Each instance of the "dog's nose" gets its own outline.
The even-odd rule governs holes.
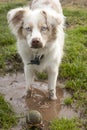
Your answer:
[[[39,38],[33,38],[32,43],[32,48],[42,48],[42,44]]]

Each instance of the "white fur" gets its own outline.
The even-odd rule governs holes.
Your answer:
[[[44,8],[41,4],[41,0],[38,0],[38,4],[37,2],[35,6],[34,4],[34,0],[32,3],[32,8],[35,8],[33,9],[29,9],[29,7],[20,8],[14,9],[8,12],[8,17],[7,15],[9,25],[14,35],[16,36],[17,40],[17,45],[18,51],[20,55],[22,58],[24,65],[24,69],[26,81],[26,85],[27,91],[29,90],[31,86],[33,81],[33,77],[36,70],[37,71],[42,72],[43,70],[47,70],[48,76],[48,87],[51,99],[56,99],[56,83],[59,70],[59,65],[60,65],[63,54],[64,38],[63,25],[64,27],[64,17],[63,15],[61,6],[59,1],[57,0],[51,0],[55,3],[59,5],[58,6],[59,12],[57,12],[53,9],[52,9],[50,5],[50,7],[45,5]],[[37,26],[38,18],[40,18],[40,16],[39,12],[44,10],[49,15],[54,17],[55,18],[59,20],[59,24],[57,28],[57,37],[52,43],[48,44],[47,44],[45,39],[42,38],[40,31],[39,31]],[[34,27],[32,34],[32,37],[29,33],[26,38],[27,39],[20,39],[17,32],[19,27],[20,27],[21,23],[21,20],[15,27],[12,21],[11,21],[17,11],[19,11],[20,10],[25,10],[26,13],[25,14],[23,17],[23,21],[24,21],[23,27],[25,28],[28,26],[28,22],[32,23]],[[35,54],[40,55],[44,54],[44,59],[43,57],[42,61],[40,65],[28,65],[29,61],[30,61],[31,55],[37,55]],[[34,38],[36,37],[40,38],[41,41],[43,45],[43,47],[38,49],[31,49],[31,42],[33,38]],[[28,21],[28,17],[29,17],[29,21]],[[43,3],[44,0],[42,0]],[[51,2],[50,3],[51,5]]]

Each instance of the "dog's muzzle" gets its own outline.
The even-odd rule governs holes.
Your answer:
[[[34,49],[42,48],[43,47],[41,42],[39,38],[33,38],[31,44],[31,48],[36,48]]]

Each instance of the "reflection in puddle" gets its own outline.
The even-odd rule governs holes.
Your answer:
[[[45,121],[49,121],[55,118],[65,117],[67,118],[71,118],[77,115],[70,107],[66,107],[62,105],[63,100],[69,95],[64,89],[60,88],[60,86],[57,86],[57,98],[59,98],[55,101],[52,101],[48,100],[48,90],[47,83],[45,82],[38,82],[38,81],[33,83],[32,88],[33,86],[33,93],[31,98],[24,98],[25,90],[25,84],[24,75],[21,73],[10,75],[9,74],[3,77],[0,77],[0,93],[4,94],[5,97],[7,101],[9,101],[12,105],[15,112],[20,115],[21,114],[25,114],[30,110],[32,109],[37,110],[42,114],[44,122]]]

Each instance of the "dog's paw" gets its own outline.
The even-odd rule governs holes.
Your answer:
[[[26,93],[26,97],[29,98],[33,97],[32,96],[32,90],[30,88]]]
[[[55,94],[54,90],[50,90],[49,93],[49,99],[52,100],[56,100],[57,98],[56,94]]]

